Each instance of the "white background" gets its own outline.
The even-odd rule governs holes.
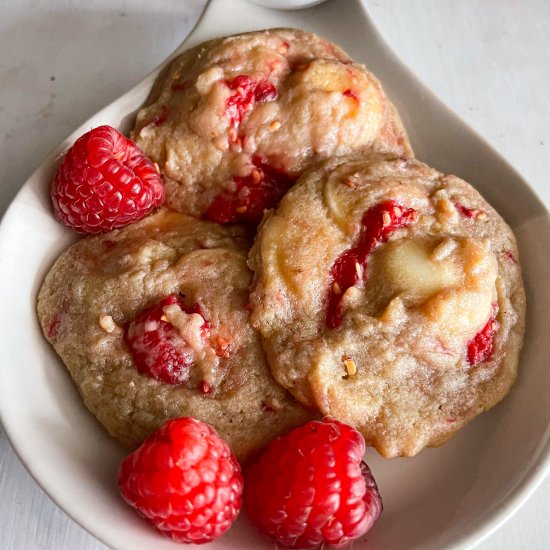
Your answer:
[[[206,0],[0,0],[0,214],[48,151],[88,117],[138,82],[181,42],[201,12]],[[394,50],[427,85],[510,161],[546,202],[550,205],[550,1],[544,0],[364,0],[373,18]],[[104,546],[83,531],[50,501],[21,466],[0,428],[0,547],[4,550],[105,550]],[[550,548],[550,479],[546,480],[520,511],[506,525],[479,546],[479,550],[541,550]]]

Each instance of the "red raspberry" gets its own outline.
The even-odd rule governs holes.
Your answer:
[[[274,100],[277,96],[277,91],[275,87],[271,82],[264,80],[257,82],[245,75],[239,75],[232,80],[226,80],[225,83],[230,90],[235,91],[227,100],[225,110],[226,114],[229,118],[231,127],[235,129],[239,126],[245,116],[252,108],[255,103],[262,103]]]
[[[487,214],[482,210],[467,207],[457,202],[453,202],[455,207],[461,214],[467,218],[472,219],[483,219],[487,217]]]
[[[378,519],[382,511],[382,503],[376,484],[368,467],[362,460],[365,449],[364,439],[355,429],[336,421],[326,419],[322,421],[312,421],[273,441],[258,462],[247,471],[245,489],[245,505],[250,518],[270,536],[284,546],[292,548],[307,548],[325,543],[340,546],[366,533]]]
[[[358,94],[355,90],[351,89],[347,89],[343,92],[343,96],[348,97],[356,101],[359,101],[359,97]]]
[[[469,364],[474,367],[483,362],[489,361],[492,357],[494,350],[494,338],[500,326],[499,322],[496,319],[499,309],[498,304],[494,303],[492,307],[492,311],[489,319],[486,324],[475,336],[469,343],[467,349],[467,356]]]
[[[386,242],[392,232],[399,228],[405,227],[416,220],[419,214],[413,209],[404,207],[398,204],[393,199],[378,204],[368,209],[363,216],[361,231],[357,242],[354,247],[342,253],[332,266],[330,272],[331,281],[329,291],[326,323],[329,328],[336,328],[342,324],[342,299],[347,289],[355,285],[366,272],[368,256],[373,252],[380,243]]]
[[[233,193],[226,191],[216,196],[205,213],[205,219],[219,223],[230,223],[237,222],[258,225],[262,219],[265,210],[276,207],[283,195],[295,182],[296,178],[290,176],[283,171],[271,166],[258,156],[252,156],[252,163],[254,167],[248,176],[233,176],[233,180],[236,184],[236,189]]]
[[[144,311],[135,319],[127,325],[125,334],[127,343],[131,349],[138,371],[168,384],[180,384],[189,381],[190,368],[193,363],[193,354],[188,342],[182,338],[177,328],[164,318],[164,307],[175,304],[187,314],[196,313],[202,316],[200,308],[197,304],[190,307],[186,306],[180,296],[173,294],[163,299],[159,303]],[[203,317],[203,323],[200,328],[202,338],[206,338],[210,327]]]
[[[151,521],[156,528],[171,538],[181,542],[200,544],[212,541],[228,530],[240,511],[243,482],[239,463],[226,442],[220,438],[212,427],[193,418],[185,417],[169,421],[145,440],[139,448],[124,459],[119,470],[118,484],[123,498],[142,515]]]
[[[67,152],[54,177],[51,192],[55,216],[65,225],[81,233],[102,233],[128,224],[142,218],[164,202],[164,188],[161,177],[151,162],[136,145],[111,126],[100,126],[81,136]]]

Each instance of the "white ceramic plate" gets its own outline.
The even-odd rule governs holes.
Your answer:
[[[371,450],[366,454],[384,497],[385,509],[381,519],[368,536],[368,542],[358,541],[352,547],[384,550],[470,548],[502,524],[527,498],[550,469],[550,380],[547,312],[550,308],[550,219],[544,207],[522,179],[496,152],[436,99],[399,62],[380,39],[359,0],[332,0],[310,10],[289,12],[268,10],[241,0],[212,0],[200,23],[178,51],[212,38],[243,31],[276,26],[290,26],[312,30],[334,41],[378,75],[402,115],[418,157],[445,172],[454,172],[474,184],[514,228],[519,241],[528,299],[528,324],[519,380],[508,398],[500,405],[471,424],[441,449],[429,449],[412,459],[384,460]],[[135,112],[145,98],[158,70],[132,90],[87,121],[53,151],[22,188],[6,214],[0,230],[0,283],[3,311],[0,321],[3,344],[0,348],[0,414],[6,431],[22,462],[48,494],[79,524],[114,549],[171,549],[182,547],[160,536],[121,501],[116,488],[117,469],[124,452],[86,410],[59,359],[41,335],[35,313],[36,294],[44,276],[59,253],[75,240],[75,236],[61,227],[51,216],[48,188],[58,155],[88,128],[106,123],[128,131]],[[231,531],[208,548],[249,550],[275,547],[240,518]]]

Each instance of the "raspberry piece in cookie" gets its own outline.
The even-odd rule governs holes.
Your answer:
[[[336,421],[326,419],[322,421],[313,421],[272,442],[259,461],[246,472],[245,504],[249,517],[266,533],[284,547],[295,548],[310,548],[325,544],[341,546],[365,534],[378,519],[382,511],[382,501],[372,474],[363,459],[365,445],[362,436],[351,427]]]
[[[128,504],[149,520],[160,532],[179,542],[198,544],[207,543],[217,538],[229,529],[240,511],[243,481],[238,461],[226,442],[219,437],[213,428],[193,418],[184,417],[169,421],[153,434],[135,451],[124,459],[120,468],[118,482],[121,494]]]
[[[101,233],[124,226],[142,218],[164,202],[164,187],[161,176],[153,164],[134,143],[111,126],[102,126],[94,129],[80,137],[67,152],[54,177],[51,192],[55,216],[65,225],[81,233]]]
[[[295,180],[287,175],[284,171],[273,168],[256,155],[252,160],[254,167],[249,175],[243,177],[239,176],[232,176],[236,186],[233,192],[225,191],[215,197],[205,213],[205,218],[218,223],[239,222],[254,224],[258,224],[261,220],[265,210],[275,207],[284,193],[291,187]]]
[[[408,156],[412,154],[406,133],[396,111],[376,78],[337,46],[312,33],[291,29],[271,29],[210,41],[177,57],[155,84],[146,105],[138,113],[133,135],[137,143],[160,167],[166,182],[167,203],[175,210],[221,223],[245,222],[256,226],[261,220],[264,210],[273,208],[301,174],[322,159],[358,152],[387,152]]]
[[[404,227],[416,219],[416,213],[414,209],[401,207],[394,201],[387,201],[370,208],[363,217],[361,224],[361,231],[357,244],[351,249],[343,253],[336,261],[330,269],[331,282],[329,292],[326,323],[331,328],[339,326],[342,321],[341,311],[343,296],[349,288],[353,287],[364,275],[368,256],[375,248],[379,244],[386,241],[390,234],[399,227]]]
[[[414,455],[424,447],[441,444],[465,424],[506,396],[516,377],[525,319],[525,299],[519,263],[510,261],[509,254],[517,259],[517,245],[512,231],[489,204],[469,185],[455,176],[443,175],[416,160],[382,156],[335,158],[304,175],[263,222],[248,260],[256,275],[251,295],[252,324],[260,331],[274,377],[299,400],[336,419],[356,427],[385,457]],[[455,205],[463,205],[472,216]]]
[[[234,92],[226,101],[225,108],[225,114],[229,117],[231,127],[236,130],[241,123],[246,113],[252,109],[255,103],[261,103],[274,100],[277,96],[277,92],[275,86],[267,80],[257,82],[245,75],[239,75],[233,79],[225,82],[228,88]]]
[[[486,324],[481,331],[477,333],[475,337],[469,342],[467,353],[469,364],[474,367],[481,363],[488,361],[491,359],[493,353],[494,339],[499,327],[499,323],[496,319],[498,312],[498,304],[493,304],[493,310]]]
[[[199,361],[205,354],[205,342],[208,332],[208,322],[202,317],[198,303],[188,308],[178,295],[173,294],[163,299],[159,304],[148,309],[127,325],[126,338],[131,349],[139,371],[149,375],[158,380],[171,384],[177,384],[187,382],[190,376],[189,368],[195,361]]]
[[[229,443],[239,459],[244,459],[282,433],[311,419],[314,414],[294,400],[271,376],[258,334],[250,325],[248,303],[252,275],[247,266],[248,239],[243,228],[205,222],[171,211],[162,210],[136,223],[103,236],[86,237],[62,254],[51,270],[39,292],[38,315],[45,334],[65,363],[86,404],[112,435],[125,444],[135,447],[170,418],[191,416],[209,424]]]

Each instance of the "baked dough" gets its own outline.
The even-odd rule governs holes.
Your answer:
[[[257,334],[250,325],[247,304],[251,274],[246,265],[248,242],[239,226],[225,227],[197,220],[175,212],[161,211],[130,226],[101,236],[84,238],[60,256],[45,279],[38,298],[38,316],[45,335],[65,363],[86,405],[113,436],[126,445],[135,446],[167,420],[174,417],[191,416],[211,424],[230,445],[239,458],[243,459],[278,435],[310,419],[312,415],[272,379]],[[128,324],[144,311],[169,295],[183,293],[187,304],[199,304],[201,312],[209,324],[209,334],[202,344],[209,360],[192,364],[190,380],[181,384],[169,384],[139,372],[125,337]]]
[[[178,211],[220,223],[240,221],[256,224],[261,220],[264,209],[273,207],[304,170],[320,159],[362,151],[381,151],[404,155],[412,154],[405,131],[395,109],[384,93],[378,80],[337,46],[312,33],[290,29],[273,29],[212,40],[180,55],[160,75],[145,106],[139,111],[133,137],[146,154],[159,165],[165,178],[167,204]]]
[[[261,332],[273,376],[302,402],[361,430],[367,441],[386,457],[415,455],[425,446],[437,446],[481,412],[492,407],[506,395],[515,381],[524,328],[525,302],[516,243],[512,230],[472,186],[452,175],[444,175],[414,159],[379,157],[336,158],[307,173],[284,197],[278,209],[264,218],[248,261],[256,275],[251,297],[253,325]]]

